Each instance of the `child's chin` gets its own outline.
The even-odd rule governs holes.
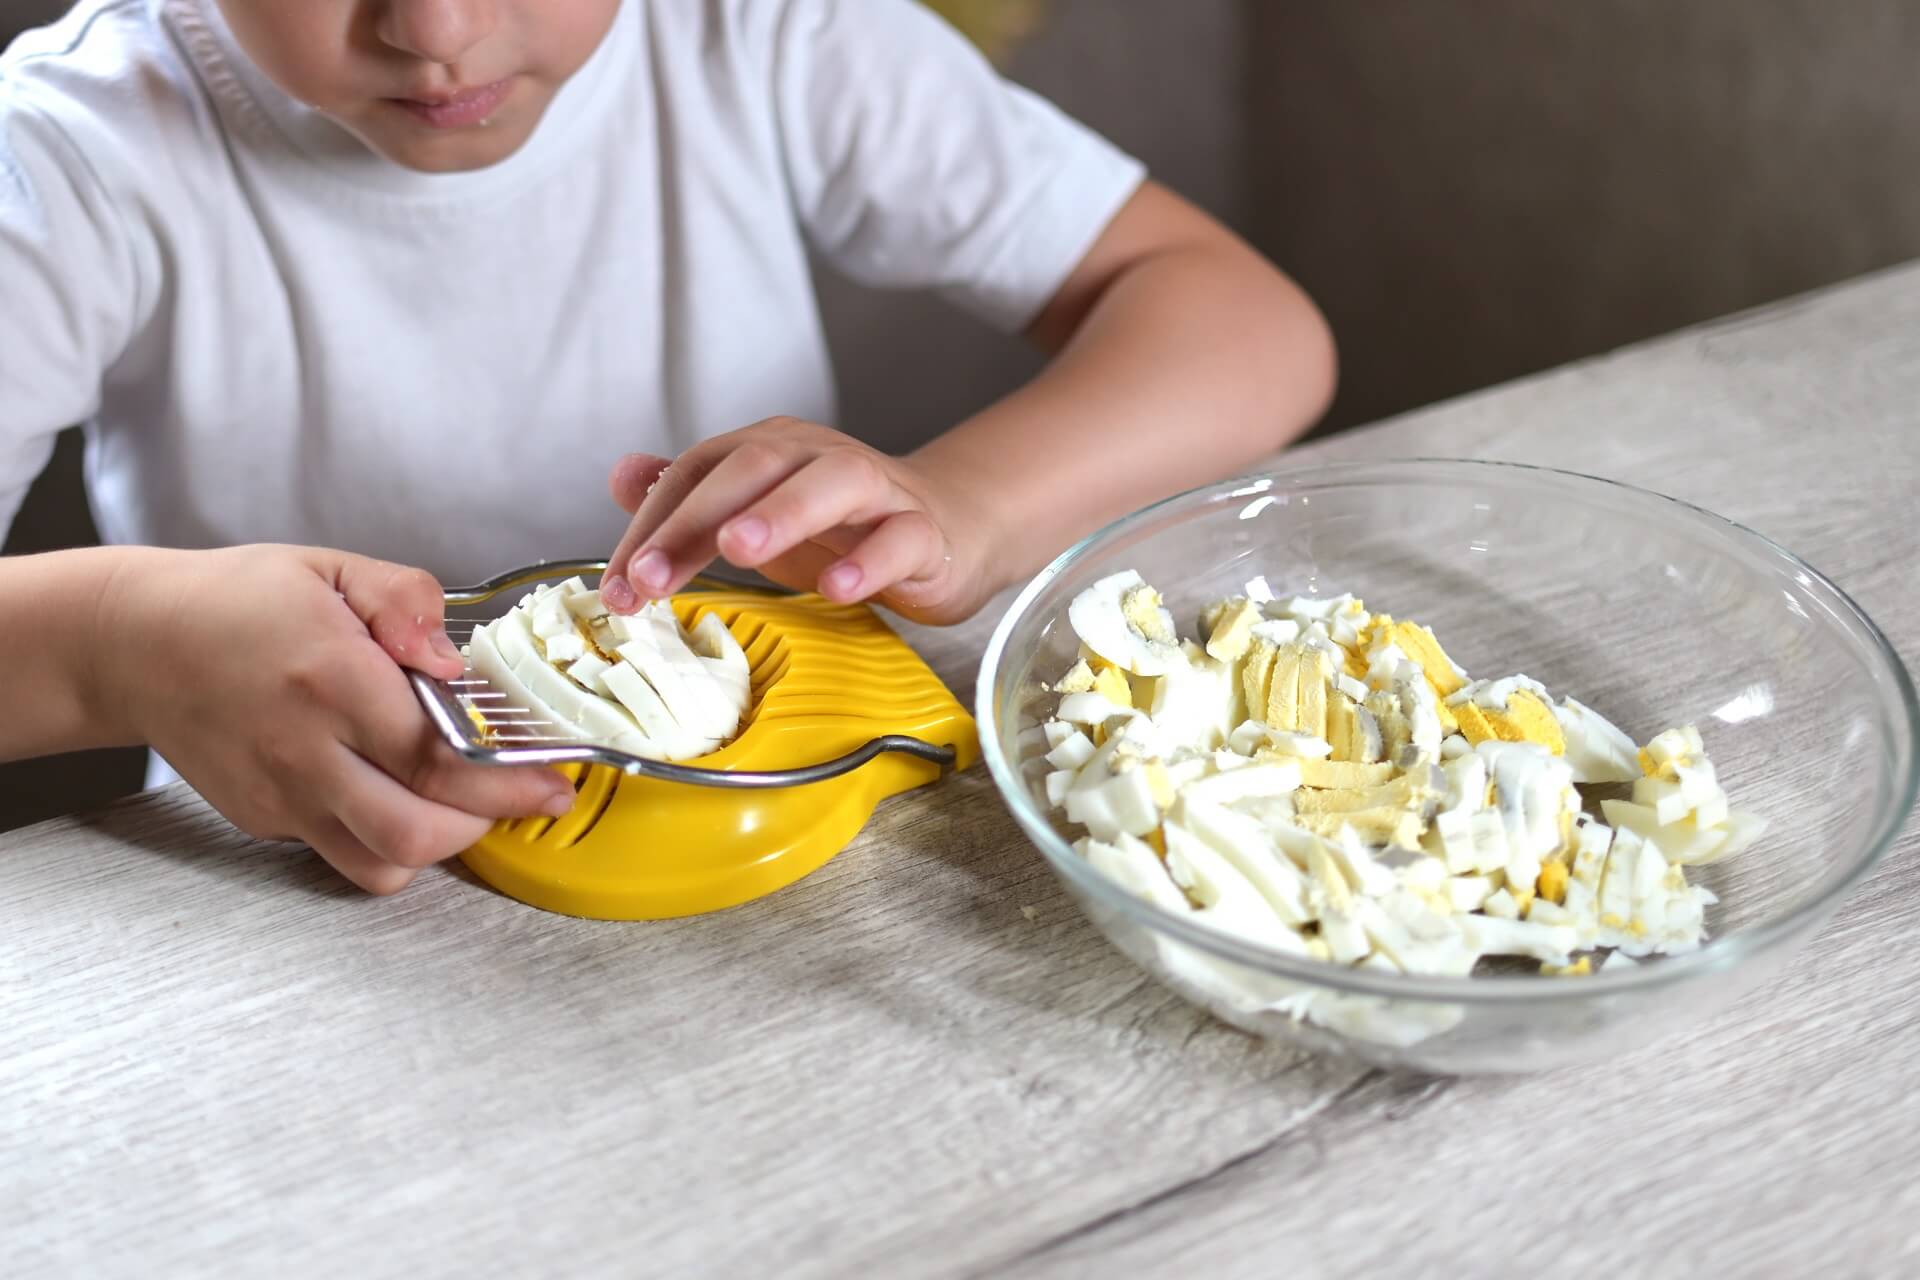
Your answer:
[[[436,131],[405,121],[381,121],[377,126],[356,128],[352,131],[378,155],[396,165],[422,173],[459,173],[486,169],[508,160],[526,144],[532,129],[517,119],[502,117],[480,126],[456,130]]]
[[[510,136],[504,128],[494,132],[491,126],[488,131],[470,136],[436,138],[423,145],[407,140],[399,144],[375,148],[387,159],[406,168],[425,173],[456,173],[482,170],[504,162],[520,150],[526,140],[525,131],[514,131]]]

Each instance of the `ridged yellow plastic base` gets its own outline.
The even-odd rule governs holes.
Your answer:
[[[772,893],[817,869],[852,841],[882,799],[938,779],[936,764],[888,753],[841,777],[803,786],[757,791],[711,788],[636,777],[605,767],[569,766],[580,798],[562,819],[502,822],[462,858],[488,884],[529,905],[566,915],[611,920],[658,919],[716,911]],[[688,627],[712,611],[732,630],[750,660],[753,700],[742,733],[724,749],[693,763],[712,768],[767,770],[804,766],[839,756],[883,734],[904,734],[956,749],[956,768],[968,768],[979,758],[975,723],[933,672],[870,608],[832,604],[818,596],[781,597],[752,592],[693,592],[671,602]]]

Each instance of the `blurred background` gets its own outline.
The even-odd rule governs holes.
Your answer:
[[[1295,276],[1327,311],[1342,349],[1342,391],[1321,431],[1337,430],[1920,255],[1920,171],[1909,161],[1920,130],[1920,6],[1904,0],[1584,0],[1580,4],[1499,0],[930,0],[1023,81],[1142,158],[1161,179],[1226,221]],[[868,294],[822,278],[823,305],[839,364],[847,429],[904,448],[998,396],[1036,366],[1031,354],[922,298]],[[0,829],[91,806],[139,785],[139,753],[0,766]],[[79,478],[79,444],[70,432],[5,544],[10,553],[84,544],[93,537]],[[66,9],[65,0],[0,0],[0,43]]]

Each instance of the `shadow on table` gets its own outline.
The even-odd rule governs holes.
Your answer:
[[[210,808],[184,783],[136,795],[99,810],[72,818],[75,826],[114,843],[131,847],[205,875],[237,883],[334,899],[367,896],[303,843],[258,840],[238,830]]]
[[[937,807],[884,804],[862,844],[808,879],[746,910],[782,913],[802,928],[837,931],[841,945],[795,970],[809,984],[842,992],[853,987],[903,1025],[927,1034],[951,1034],[955,1009],[992,1022],[981,1034],[1012,1033],[1027,1041],[1039,1033],[1068,1047],[1179,1054],[1192,1065],[1272,1076],[1324,1061],[1300,1050],[1271,1043],[1220,1022],[1163,986],[1122,954],[1084,917],[1045,861],[1006,811],[984,770],[975,769],[939,784],[960,793]],[[855,880],[873,880],[865,895],[895,898],[901,915],[866,927],[845,917],[842,903],[861,888]],[[974,997],[959,1004],[943,997],[957,983]],[[922,948],[921,937],[939,940]]]

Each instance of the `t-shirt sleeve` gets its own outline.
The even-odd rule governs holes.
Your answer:
[[[816,251],[843,274],[874,287],[932,290],[1003,331],[1021,330],[1038,314],[1142,182],[1143,165],[1033,93],[1002,79],[972,45],[916,0],[789,0],[772,35],[772,83],[789,183],[800,218]]]
[[[137,309],[135,271],[127,237],[83,155],[60,130],[12,92],[0,72],[0,538],[8,530],[29,487],[48,461],[58,431],[91,417],[98,405],[103,376],[127,343]]]

